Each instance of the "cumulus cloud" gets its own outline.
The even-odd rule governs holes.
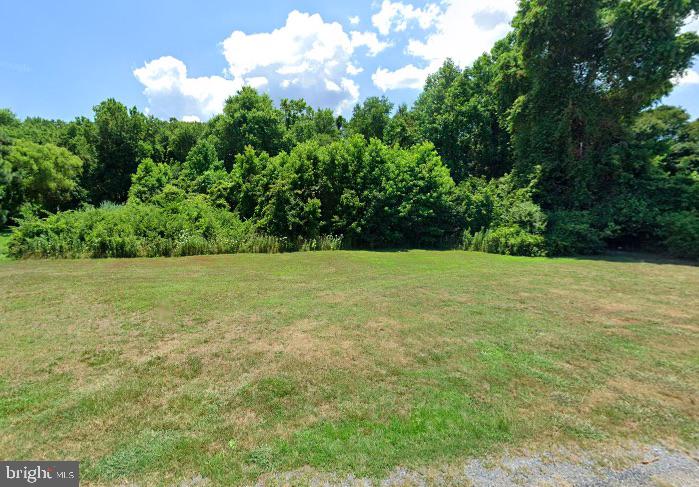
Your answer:
[[[364,69],[360,67],[356,66],[351,63],[348,63],[346,70],[347,74],[351,75],[349,76],[354,76],[359,74],[364,71]]]
[[[208,119],[214,114],[221,111],[226,99],[240,89],[244,82],[241,78],[229,79],[220,76],[200,77],[189,77],[186,66],[182,61],[171,56],[164,56],[149,62],[142,67],[133,71],[134,76],[145,86],[144,93],[148,99],[149,105],[149,113],[164,118],[175,116],[189,120]]]
[[[405,30],[410,22],[416,22],[421,28],[425,29],[431,26],[441,11],[438,6],[434,4],[429,4],[422,8],[417,8],[410,4],[406,4],[402,2],[393,2],[389,0],[384,0],[378,13],[372,15],[372,23],[383,36],[387,35],[392,31],[399,32]]]
[[[363,32],[354,31],[350,32],[352,48],[355,49],[364,46],[368,47],[369,55],[371,56],[375,56],[386,48],[390,46],[390,42],[380,41],[375,32]]]
[[[273,97],[304,97],[311,105],[332,106],[338,111],[349,103],[355,103],[358,97],[358,90],[348,77],[356,75],[359,71],[352,62],[352,56],[357,48],[365,46],[371,56],[386,48],[388,44],[377,39],[375,34],[355,32],[348,34],[338,22],[325,22],[319,14],[309,14],[294,10],[288,14],[285,25],[270,32],[248,34],[241,31],[234,31],[222,44],[224,55],[229,65],[227,71],[234,77],[266,77],[267,88]]]
[[[156,116],[207,119],[221,111],[226,98],[245,85],[265,90],[275,99],[304,97],[312,106],[333,106],[338,113],[356,103],[359,97],[359,85],[351,78],[364,71],[352,57],[356,54],[375,56],[391,45],[389,41],[379,39],[375,32],[345,31],[339,22],[327,22],[318,14],[304,13],[295,10],[289,13],[284,25],[270,32],[248,33],[236,30],[219,44],[228,65],[223,76],[193,78],[188,76],[185,64],[175,57],[165,56],[149,62],[132,72],[142,84],[149,103],[148,110]],[[351,24],[360,21],[352,17]]]
[[[490,49],[496,41],[505,36],[510,29],[510,22],[517,10],[517,0],[490,0],[486,3],[469,0],[448,0],[440,7],[434,4],[429,4],[421,9],[398,2],[392,2],[385,0],[379,13],[371,18],[380,33],[403,29],[411,19],[417,19],[420,27],[433,29],[421,39],[411,38],[408,42],[406,53],[420,60],[422,69],[410,64],[394,71],[379,68],[372,77],[376,86],[384,91],[397,88],[421,86],[428,74],[437,70],[446,58],[451,58],[459,65],[469,65],[479,56]]]
[[[378,68],[372,75],[372,80],[375,85],[384,92],[388,90],[406,88],[418,89],[422,88],[425,79],[428,73],[427,68],[419,68],[411,64],[393,71],[381,68]]]
[[[360,21],[360,17],[358,16],[350,16],[349,19],[349,23],[352,25],[358,25]]]

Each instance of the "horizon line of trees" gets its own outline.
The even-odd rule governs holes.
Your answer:
[[[196,222],[202,204],[234,215],[250,232],[293,241],[340,237],[346,246],[452,246],[525,255],[592,253],[607,247],[649,248],[687,257],[699,258],[699,123],[678,107],[656,105],[672,88],[671,80],[685,71],[699,51],[699,36],[681,30],[686,17],[699,10],[699,0],[523,0],[513,23],[513,31],[468,67],[459,67],[450,60],[429,77],[413,106],[394,106],[386,97],[371,97],[356,105],[349,120],[299,100],[282,99],[277,107],[269,96],[246,86],[226,101],[223,112],[206,122],[162,121],[108,98],[94,108],[94,119],[79,117],[70,122],[31,118],[20,121],[8,110],[0,110],[0,224],[16,225],[15,255],[54,255],[46,250],[57,237],[65,210],[92,216],[84,235],[71,235],[72,241],[86,242],[96,226],[121,228],[144,249],[149,235],[121,209],[119,224],[111,220],[114,207],[104,203],[167,208]],[[178,229],[208,241],[213,238],[200,229]],[[153,254],[133,249],[128,255]]]

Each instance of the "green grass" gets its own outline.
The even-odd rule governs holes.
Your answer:
[[[249,482],[268,472],[301,468],[378,477],[397,465],[419,467],[449,463],[510,448],[634,440],[675,442],[695,448],[699,443],[699,268],[673,261],[648,261],[632,255],[594,259],[519,258],[458,251],[342,252],[242,255],[157,259],[2,262],[0,270],[0,458],[81,459],[83,480],[89,485],[108,485],[125,481],[148,485],[167,484],[202,474],[218,486]]]

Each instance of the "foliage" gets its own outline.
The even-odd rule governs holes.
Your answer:
[[[525,256],[546,256],[546,249],[544,236],[532,234],[516,225],[511,226],[503,226],[492,229],[483,229],[472,235],[467,231],[464,232],[463,247],[466,250],[470,250],[508,255]]]
[[[224,107],[223,114],[214,118],[211,122],[211,128],[218,141],[218,155],[230,168],[236,155],[241,154],[246,146],[252,146],[259,150],[274,155],[283,148],[284,126],[282,112],[274,107],[272,100],[268,95],[258,94],[253,88],[243,87],[238,94],[228,99]]]
[[[449,59],[429,77],[413,107],[397,106],[384,97],[370,97],[355,106],[349,121],[328,109],[311,108],[304,99],[283,99],[277,107],[269,96],[247,86],[226,101],[223,112],[206,122],[161,121],[109,98],[94,108],[94,120],[82,116],[70,122],[37,118],[18,119],[10,110],[0,110],[0,225],[19,217],[20,210],[34,213],[129,200],[128,209],[144,204],[165,207],[195,199],[216,210],[226,211],[264,233],[256,247],[291,249],[337,239],[346,247],[456,247],[461,239],[488,251],[541,255],[543,238],[548,255],[602,252],[605,247],[668,251],[678,255],[694,255],[693,217],[699,210],[699,123],[678,107],[654,106],[672,87],[671,79],[683,73],[699,49],[699,36],[681,29],[689,13],[698,9],[697,0],[632,0],[522,0],[511,32],[469,66],[459,67]]]
[[[549,214],[549,223],[546,238],[546,244],[549,255],[566,255],[593,254],[600,253],[604,247],[599,230],[593,227],[593,217],[589,211],[557,211]]]
[[[39,144],[21,139],[13,142],[6,154],[0,160],[0,194],[0,207],[7,216],[16,217],[20,207],[27,202],[47,211],[54,211],[71,205],[79,190],[78,181],[83,165],[82,161],[66,149],[50,144]]]
[[[145,145],[142,140],[145,132],[145,117],[134,108],[129,110],[122,104],[113,99],[108,99],[95,107],[95,146],[96,158],[95,165],[88,168],[90,172],[86,176],[85,180],[91,194],[91,201],[96,202],[106,201],[121,202],[126,200],[131,182],[131,174],[135,172],[140,161],[145,155]]]
[[[363,137],[356,136],[325,145],[313,141],[298,145],[288,155],[284,154],[266,162],[266,170],[262,170],[261,158],[250,149],[237,160],[234,176],[239,212],[244,218],[259,215],[260,224],[267,232],[292,239],[298,236],[311,239],[321,235],[342,235],[354,245],[399,245],[405,242],[421,245],[436,245],[449,233],[453,215],[450,200],[454,184],[431,145],[427,144],[408,150],[387,147],[376,138],[367,143]],[[260,198],[254,210],[255,194]]]
[[[516,34],[516,47],[521,50],[524,70],[531,88],[516,100],[511,111],[511,129],[517,174],[526,180],[537,165],[541,169],[537,197],[547,209],[589,209],[599,197],[603,197],[619,175],[609,152],[626,139],[625,122],[669,92],[672,86],[670,80],[684,71],[695,54],[699,53],[699,37],[693,33],[679,33],[685,19],[697,7],[696,2],[686,1],[639,0],[599,2],[595,0],[521,1],[519,12],[513,22]]]
[[[658,231],[658,235],[664,248],[671,254],[675,256],[695,259],[699,259],[699,224],[699,212],[684,211],[665,214],[660,219]]]
[[[172,177],[170,166],[160,163],[154,163],[150,158],[146,158],[138,167],[136,173],[132,175],[132,183],[129,192],[129,200],[133,200],[145,203],[150,202],[155,196],[161,192],[170,181]]]
[[[68,211],[52,215],[44,219],[33,217],[22,220],[12,235],[9,245],[9,253],[16,257],[136,257],[171,256],[236,252],[253,230],[249,223],[242,222],[229,212],[211,207],[200,197],[191,197],[166,204],[145,204],[132,201],[125,205],[109,205],[77,211]]]
[[[471,67],[461,70],[449,59],[439,70],[428,78],[423,92],[415,103],[415,112],[423,139],[432,141],[450,169],[453,178],[458,182],[469,176],[499,177],[510,170],[509,139],[504,122],[504,117],[498,117],[500,108],[499,99],[504,88],[496,83],[500,80],[495,76],[497,56],[505,57],[507,51],[500,52],[507,44],[502,40],[493,51],[493,55],[483,55]]]
[[[390,122],[390,114],[393,108],[393,104],[389,100],[384,97],[369,97],[361,104],[355,105],[352,116],[347,127],[351,133],[363,135],[367,140],[373,138],[383,140],[385,132]]]
[[[417,122],[414,113],[410,111],[406,105],[402,103],[386,127],[384,134],[384,139],[387,145],[392,146],[397,146],[404,149],[409,148],[416,144],[420,141]]]

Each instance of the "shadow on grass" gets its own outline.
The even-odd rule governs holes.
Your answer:
[[[565,259],[599,261],[626,263],[645,263],[661,265],[681,265],[699,267],[699,262],[693,260],[678,258],[663,254],[632,250],[608,250],[601,254],[591,255],[578,255],[547,257],[543,257],[543,259],[554,261]],[[401,253],[416,250],[443,252],[457,251],[462,249],[442,247],[433,248],[425,247],[379,248],[370,248],[353,247],[341,249],[344,251],[359,251],[381,253]],[[499,255],[469,250],[464,252],[480,253],[488,255]],[[521,256],[524,260],[531,257]]]
[[[610,251],[597,255],[583,255],[564,257],[561,258],[580,260],[605,261],[609,262],[630,263],[646,263],[660,265],[681,265],[699,267],[699,262],[691,260],[671,257],[667,255],[657,254],[639,251]]]

